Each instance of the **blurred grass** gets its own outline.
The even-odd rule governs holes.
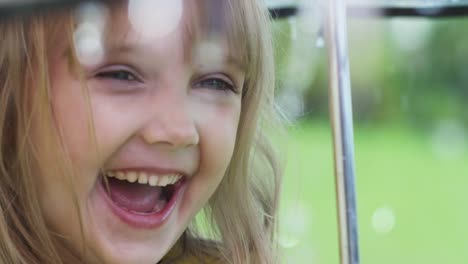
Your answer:
[[[417,132],[401,125],[388,125],[384,126],[355,126],[357,188],[361,258],[361,264],[411,264],[415,263],[434,264],[445,263],[449,264],[468,263],[468,150],[445,159],[434,150],[431,134],[424,131]],[[285,248],[285,263],[300,263],[339,264],[335,205],[331,134],[328,124],[322,121],[305,121],[290,129],[291,135],[288,152],[288,161],[283,189],[283,196],[280,214],[281,220],[281,232],[280,241]]]

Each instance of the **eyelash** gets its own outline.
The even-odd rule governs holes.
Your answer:
[[[99,73],[96,76],[100,78],[110,79],[114,79],[122,81],[131,82],[137,81],[139,80],[135,75],[128,71],[124,70],[114,70],[110,71],[107,71]]]
[[[208,88],[208,86],[215,87],[211,89],[227,92],[232,92],[236,94],[238,93],[237,89],[236,89],[235,85],[230,82],[218,77],[211,77],[204,79],[200,80],[195,83],[194,88]],[[118,80],[118,81],[131,82],[139,81],[139,79],[132,73],[126,70],[110,70],[108,71],[101,72],[96,75],[98,78]]]
[[[213,77],[212,77],[210,78],[203,79],[197,82],[194,86],[196,88],[204,88],[208,86],[212,86],[215,87],[211,89],[227,92],[233,92],[237,94],[237,90],[233,84],[221,78]],[[222,85],[221,86],[221,87],[218,86]]]

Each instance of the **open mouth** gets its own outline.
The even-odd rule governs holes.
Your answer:
[[[128,223],[138,226],[146,226],[150,227],[159,224],[165,220],[172,210],[185,182],[185,178],[182,174],[174,173],[159,175],[142,172],[137,172],[109,171],[101,175],[101,184],[109,202],[111,203],[111,209],[123,220]]]

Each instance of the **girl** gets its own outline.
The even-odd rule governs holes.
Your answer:
[[[0,263],[277,263],[274,240],[280,171],[274,152],[265,134],[273,130],[274,112],[272,108],[273,78],[273,60],[266,9],[256,0],[186,0],[174,1],[130,0],[54,12],[46,11],[22,18],[10,17],[1,22],[0,69]],[[194,216],[202,209],[205,214],[196,221]]]

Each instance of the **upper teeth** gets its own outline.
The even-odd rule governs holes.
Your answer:
[[[105,173],[107,177],[114,177],[120,180],[126,180],[132,183],[137,182],[141,184],[148,184],[151,186],[165,186],[176,183],[178,181],[183,177],[179,174],[169,174],[161,175],[151,174],[144,172],[137,172],[131,171],[127,172],[119,171],[109,171]]]

